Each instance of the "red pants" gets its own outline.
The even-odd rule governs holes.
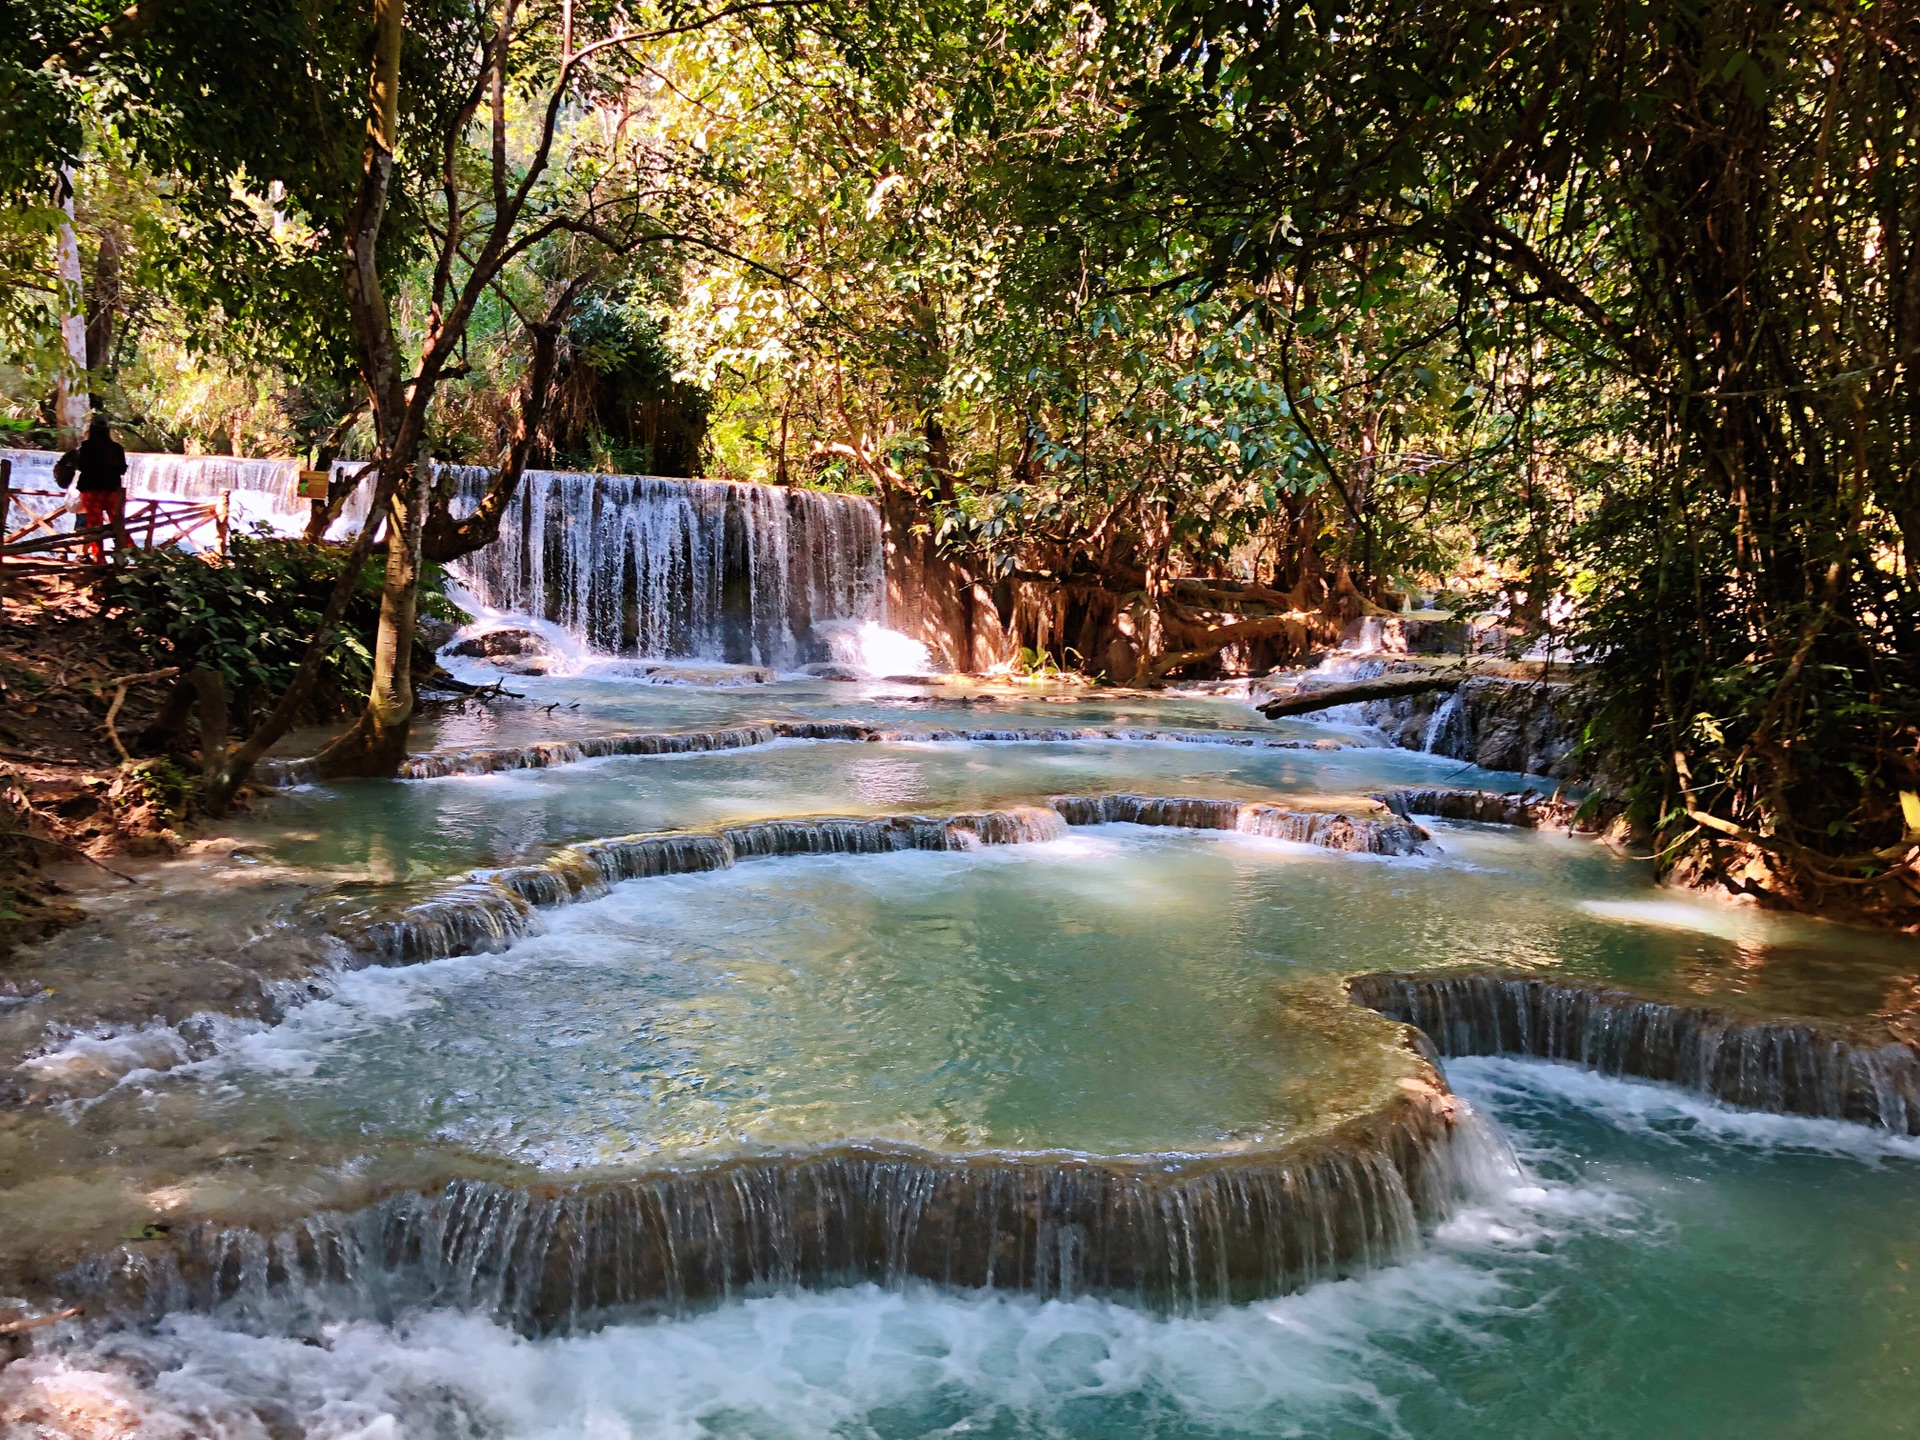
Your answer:
[[[116,549],[124,549],[126,544],[123,528],[125,496],[125,490],[79,492],[83,528],[92,529],[110,525],[114,527],[117,537]],[[98,536],[87,543],[93,563],[105,563],[104,548]]]

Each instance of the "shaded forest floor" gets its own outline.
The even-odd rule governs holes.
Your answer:
[[[188,800],[187,776],[175,762],[160,758],[124,767],[105,726],[117,681],[150,670],[150,663],[109,610],[101,574],[87,571],[49,572],[10,566],[0,570],[0,958],[14,946],[49,934],[79,917],[44,870],[61,862],[101,863],[115,854],[160,855],[177,849]],[[165,693],[164,686],[131,686],[115,722],[122,737],[137,733],[151,721]]]

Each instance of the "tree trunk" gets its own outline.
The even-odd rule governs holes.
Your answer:
[[[218,671],[197,667],[185,677],[194,693],[200,731],[203,775],[211,782],[219,778],[226,759],[229,728],[228,702],[223,678]]]
[[[1408,696],[1438,690],[1452,690],[1462,683],[1465,675],[1455,673],[1435,676],[1389,676],[1378,679],[1318,688],[1302,693],[1280,696],[1257,707],[1263,715],[1272,718],[1309,713],[1345,704]]]
[[[404,38],[404,0],[376,0],[376,34],[369,94],[371,112],[360,186],[344,226],[343,255],[346,294],[361,366],[375,420],[379,477],[368,514],[295,676],[269,716],[231,753],[205,788],[204,802],[211,813],[223,814],[261,756],[288,731],[314,691],[334,635],[348,607],[373,544],[377,519],[402,489],[424,478],[420,465],[405,468],[408,409],[392,322],[379,277],[377,246],[390,189],[397,136],[399,65]],[[407,715],[411,712],[410,674],[413,596],[410,586],[403,598],[408,618],[403,641],[398,647],[397,679],[407,688]],[[408,569],[417,575],[419,498],[407,490],[415,528],[411,546],[401,543],[397,525],[390,540],[389,591],[391,587],[393,549],[402,550]],[[383,593],[381,644],[391,653],[386,597]],[[396,679],[396,668],[389,660],[387,679]],[[398,743],[405,748],[404,718]],[[391,733],[378,738],[391,746]]]
[[[1311,633],[1306,617],[1287,614],[1226,622],[1196,630],[1192,644],[1179,650],[1166,652],[1152,658],[1142,670],[1140,684],[1149,687],[1159,686],[1173,671],[1209,660],[1228,647],[1253,640],[1286,636],[1296,654],[1304,653],[1310,643]]]
[[[372,678],[367,705],[356,725],[314,757],[318,773],[325,777],[391,777],[405,758],[414,700],[411,672],[424,524],[431,478],[431,462],[423,444],[393,494],[388,523],[388,546]]]
[[[143,756],[162,754],[177,741],[193,709],[195,701],[195,688],[190,678],[183,676],[177,680],[157,716],[136,738],[133,747],[135,753]]]
[[[211,815],[223,814],[257,762],[290,729],[314,691],[334,635],[355,592],[379,526],[374,522],[390,500],[396,481],[390,469],[382,473],[376,485],[368,523],[362,526],[302,659],[301,666],[273,710],[227,757],[218,777],[207,782],[202,803]]]
[[[65,171],[64,215],[56,236],[57,265],[62,294],[60,329],[64,354],[55,382],[54,412],[61,448],[78,445],[87,427],[89,400],[87,388],[87,339],[83,300],[83,274],[76,234],[70,175]]]
[[[92,401],[95,409],[105,408],[105,398],[100,388],[111,365],[116,316],[121,290],[119,242],[114,231],[109,229],[102,233],[96,259],[92,294],[88,298],[85,336],[87,364],[92,386]]]

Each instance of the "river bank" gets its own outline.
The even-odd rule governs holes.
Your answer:
[[[48,872],[77,864],[101,868],[116,857],[171,855],[189,842],[190,779],[177,757],[155,756],[125,765],[106,723],[110,714],[123,741],[139,734],[157,714],[165,689],[149,684],[119,685],[154,668],[103,601],[103,576],[87,573],[0,568],[0,996],[7,993],[6,955],[12,949],[75,923],[80,914]]]

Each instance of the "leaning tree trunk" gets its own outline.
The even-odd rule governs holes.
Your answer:
[[[410,400],[401,381],[400,352],[379,269],[378,242],[395,162],[400,57],[404,31],[404,0],[378,0],[376,49],[371,92],[373,112],[363,185],[348,225],[344,250],[346,289],[383,464],[396,472],[388,487],[387,557],[369,700],[357,724],[314,757],[319,774],[329,777],[393,775],[405,754],[413,702],[410,668],[426,489],[431,477],[422,431],[426,396],[417,392]],[[378,513],[370,511],[362,536],[372,528]]]
[[[1457,689],[1466,677],[1462,671],[1443,674],[1418,676],[1392,675],[1377,679],[1312,688],[1276,697],[1258,706],[1261,713],[1271,718],[1311,713],[1348,704],[1412,696],[1432,691]]]
[[[376,33],[370,80],[370,122],[363,155],[361,181],[344,226],[345,288],[380,441],[378,478],[368,517],[352,547],[294,677],[270,713],[241,744],[230,750],[216,773],[210,768],[201,799],[209,812],[219,816],[229,807],[260,758],[287,732],[317,687],[337,629],[343,621],[375,539],[379,514],[417,476],[397,470],[396,459],[405,449],[391,444],[406,410],[396,343],[378,272],[378,241],[390,191],[397,137],[399,66],[405,34],[405,0],[375,0]],[[400,680],[410,687],[410,646],[402,651]],[[417,535],[410,556],[417,568]]]
[[[416,621],[423,530],[431,477],[431,462],[423,445],[394,491],[389,514],[387,556],[368,703],[356,725],[315,756],[316,769],[324,778],[387,777],[395,773],[406,754],[414,703],[411,667]]]

